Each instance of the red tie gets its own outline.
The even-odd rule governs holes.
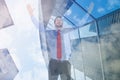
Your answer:
[[[61,37],[60,30],[58,30],[57,33],[57,58],[60,60],[62,56],[62,47],[61,44],[62,46],[61,41]]]

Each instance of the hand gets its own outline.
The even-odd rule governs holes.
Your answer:
[[[33,14],[33,9],[30,4],[27,4],[27,9],[31,17]]]

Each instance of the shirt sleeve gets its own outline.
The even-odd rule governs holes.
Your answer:
[[[34,16],[31,16],[32,21],[36,28],[41,30],[39,31],[41,32],[45,32],[44,24],[39,22]]]
[[[81,27],[74,27],[72,28],[65,28],[61,31],[63,31],[63,33],[67,33],[77,29]]]

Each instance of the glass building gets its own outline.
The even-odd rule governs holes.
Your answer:
[[[8,49],[0,49],[0,80],[13,80],[16,75],[17,75],[18,71],[18,70],[12,58],[9,53]]]
[[[64,35],[65,39],[64,44],[66,45],[65,47],[66,53],[71,53],[69,61],[71,64],[71,75],[73,79],[74,80],[120,80],[120,34],[119,36],[120,30],[120,0],[12,0],[14,1],[8,0],[0,0],[0,58],[0,80],[48,80],[48,63],[49,59],[48,52],[48,46],[46,42],[46,33],[41,31],[33,25],[31,18],[28,11],[26,7],[29,3],[33,8],[35,17],[37,17],[37,20],[44,23],[44,27],[48,30],[54,30],[55,28],[54,24],[54,20],[56,16],[62,16],[63,21],[63,28],[69,29],[74,28],[76,29],[65,34]]]
[[[10,26],[14,24],[12,19],[11,18],[11,17],[9,13],[8,9],[4,0],[1,0],[0,3],[0,29]]]
[[[49,22],[47,22],[48,28],[48,30],[55,29],[50,26],[54,26],[52,22],[53,22],[54,18],[53,17],[57,15],[63,16],[64,24],[68,24],[63,26],[65,26],[65,28],[71,28],[78,27],[77,29],[73,31],[66,34],[65,35],[66,41],[64,42],[67,46],[66,47],[67,51],[72,53],[71,56],[70,61],[73,67],[72,68],[72,76],[74,80],[119,80],[120,78],[120,64],[119,66],[120,61],[119,52],[120,44],[119,40],[120,24],[120,5],[117,5],[107,10],[106,6],[103,2],[108,2],[107,0],[103,1],[95,0],[83,1],[85,0],[65,0],[69,2],[65,3],[64,0],[61,0],[62,4],[66,4],[66,6],[62,7],[63,11],[62,9],[61,11],[61,7],[51,6],[51,7],[53,10],[50,15]],[[42,49],[43,48],[45,48],[44,42],[40,42],[43,43]],[[99,8],[99,6],[102,6],[101,10],[97,8]],[[55,4],[59,6],[57,3],[58,0],[56,0],[56,2]],[[43,14],[45,15],[44,11],[43,9]],[[43,20],[47,19],[43,17]],[[47,48],[47,43],[46,45],[46,50]],[[97,11],[97,9],[99,10],[101,11]],[[45,50],[42,51],[45,52]],[[45,42],[45,37],[44,40]]]
[[[119,20],[120,20],[119,16],[120,11],[119,9],[117,10],[112,12],[97,19],[97,20],[90,23],[84,27],[82,28],[88,27],[89,27],[89,29],[87,33],[82,30],[86,30],[81,28],[79,29],[78,30],[78,35],[80,36],[74,39],[71,38],[71,48],[73,53],[72,56],[71,60],[72,62],[75,66],[75,70],[82,71],[84,74],[84,79],[81,80],[118,80],[120,79],[119,74],[120,76],[120,70],[119,72],[120,67],[119,65],[120,61],[119,54],[119,28],[120,24]],[[90,79],[86,78],[89,77]],[[85,32],[86,35],[84,35]],[[76,77],[78,77],[77,75]],[[78,55],[80,56],[77,56]]]

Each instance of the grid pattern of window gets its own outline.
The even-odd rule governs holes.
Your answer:
[[[120,10],[117,10],[113,12],[102,17],[97,19],[97,21],[93,22],[79,29],[79,32],[77,33],[76,34],[80,35],[78,36],[80,37],[71,39],[71,48],[72,53],[70,61],[74,66],[74,72],[76,73],[75,78],[77,80],[81,79],[82,80],[119,80],[120,78],[120,53],[119,55],[120,49],[120,34],[119,36],[120,30]],[[78,78],[81,74],[81,72],[84,76],[80,78]],[[86,32],[87,30],[87,34],[85,34]],[[92,24],[94,23],[94,25]],[[77,69],[78,71],[76,71]],[[79,71],[79,73],[77,72]],[[90,29],[87,29],[88,28]]]

